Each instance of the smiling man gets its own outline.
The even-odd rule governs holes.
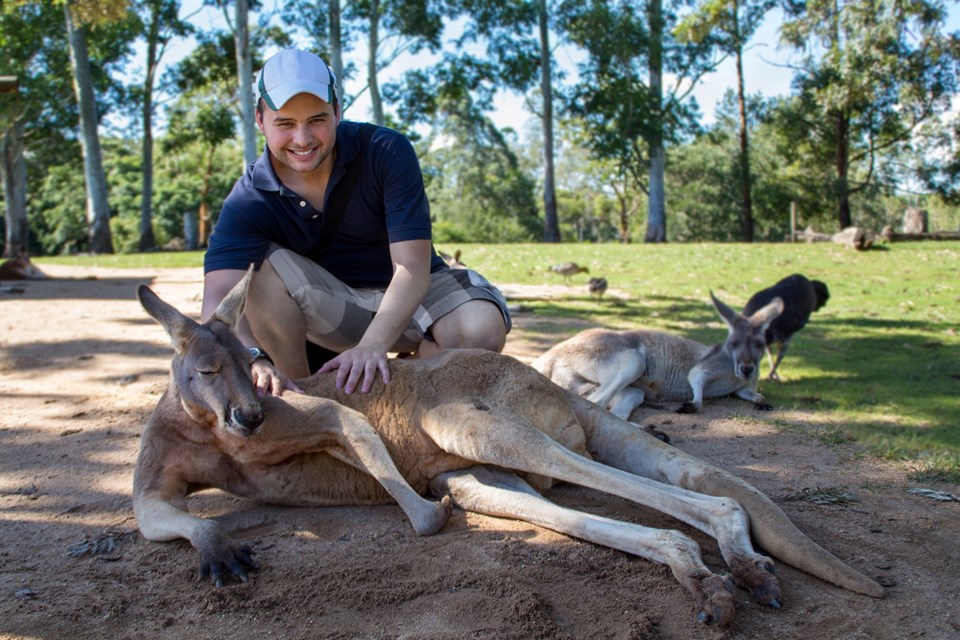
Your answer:
[[[290,380],[310,374],[305,345],[307,340],[337,354],[320,368],[320,372],[337,370],[337,386],[347,391],[368,391],[378,373],[389,384],[388,352],[408,352],[427,358],[446,348],[482,348],[501,351],[511,321],[501,292],[473,270],[449,268],[432,246],[429,206],[418,161],[408,138],[391,129],[342,120],[334,75],[325,62],[313,53],[287,49],[268,59],[256,77],[256,122],[267,143],[263,154],[247,170],[226,198],[206,253],[202,321],[207,319],[252,263],[258,268],[239,329],[240,339],[251,349],[252,373],[259,392],[277,394],[297,386]]]

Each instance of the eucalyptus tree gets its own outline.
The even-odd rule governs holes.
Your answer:
[[[923,145],[918,149],[920,157],[916,163],[921,180],[928,189],[938,194],[945,203],[954,207],[960,206],[960,114],[954,114],[952,117],[930,123],[923,135]]]
[[[25,152],[32,145],[36,146],[32,157],[43,158],[45,149],[63,149],[64,142],[60,132],[74,128],[76,121],[72,91],[62,9],[49,3],[5,3],[0,9],[0,74],[16,76],[18,90],[0,94],[0,183],[3,187],[5,224],[4,256],[9,257],[30,249],[30,238],[28,216],[28,166]]]
[[[135,6],[137,13],[144,16],[141,25],[141,33],[146,45],[145,66],[142,85],[133,94],[136,101],[140,103],[142,134],[142,181],[138,248],[141,252],[153,249],[155,245],[152,214],[153,180],[154,171],[153,158],[153,119],[156,107],[154,94],[158,79],[157,75],[160,63],[170,43],[176,38],[181,38],[193,32],[193,27],[179,16],[180,0],[139,0]]]
[[[81,144],[83,152],[86,193],[89,250],[93,253],[113,253],[110,225],[110,208],[99,138],[99,123],[101,115],[96,98],[93,64],[101,65],[107,62],[125,58],[129,55],[132,36],[126,0],[65,0],[62,7],[64,15],[79,118]],[[91,38],[97,39],[98,46],[91,57]],[[90,31],[102,30],[99,38]]]
[[[383,99],[379,81],[379,73],[394,62],[403,53],[415,54],[425,50],[436,53],[441,47],[441,37],[443,33],[446,3],[442,0],[352,0],[345,12],[345,18],[352,23],[354,28],[366,37],[367,50],[366,59],[366,89],[369,93],[373,122],[382,126],[386,121],[383,108]]]
[[[543,141],[543,199],[544,221],[542,238],[548,242],[560,241],[556,200],[554,136],[554,109],[553,88],[557,79],[553,66],[553,53],[550,43],[551,30],[555,26],[551,13],[551,4],[544,0],[514,0],[507,2],[495,0],[464,0],[450,3],[453,15],[466,18],[465,30],[457,42],[458,49],[464,50],[471,44],[483,44],[487,57],[497,63],[487,81],[497,90],[503,89],[528,94],[534,89],[535,98],[527,100],[527,106],[540,119]]]
[[[410,128],[419,122],[428,125],[430,137],[417,143],[438,240],[481,241],[529,241],[540,235],[542,228],[537,212],[533,183],[524,172],[507,138],[485,114],[491,110],[495,88],[487,81],[499,66],[485,57],[460,56],[450,52],[433,68],[408,70],[402,81],[385,86],[385,96],[397,105],[399,119]]]
[[[960,40],[957,35],[943,32],[947,14],[944,1],[936,0],[916,0],[912,2],[877,2],[873,0],[808,0],[787,5],[788,17],[781,30],[782,39],[806,54],[794,81],[802,107],[803,129],[810,151],[809,162],[828,163],[833,169],[832,190],[840,228],[852,225],[851,197],[876,185],[878,163],[883,154],[889,154],[906,145],[924,123],[948,110],[957,87],[960,64]]]
[[[715,41],[711,35],[700,41],[678,41],[673,34],[683,0],[665,7],[660,0],[638,3],[627,0],[565,0],[560,3],[558,14],[561,29],[573,43],[583,48],[587,55],[579,66],[580,82],[565,91],[564,102],[566,111],[583,121],[588,133],[587,138],[596,157],[614,160],[621,178],[648,196],[646,242],[666,241],[665,147],[696,127],[697,105],[689,96],[701,77],[716,68]],[[666,73],[674,79],[668,87],[663,83]]]
[[[349,48],[354,36],[343,27],[341,4],[340,0],[287,0],[280,9],[279,16],[285,26],[290,29],[295,39],[304,41],[308,49],[314,51],[329,63],[337,78],[338,84],[337,89],[342,111],[350,104],[350,97],[346,94],[347,80],[355,74],[354,64],[344,67],[344,49]]]
[[[233,137],[237,127],[234,116],[237,99],[233,35],[223,30],[197,33],[198,44],[191,53],[175,65],[169,72],[169,79],[180,95],[180,99],[172,107],[169,114],[170,128],[164,143],[167,149],[192,142],[199,143],[204,161],[199,169],[203,178],[199,187],[199,205],[200,243],[204,244],[213,224],[209,197],[214,167],[213,159],[219,148]],[[255,31],[251,40],[252,58],[259,67],[263,61],[260,52],[268,42],[284,45],[288,44],[287,37],[278,27]]]
[[[242,134],[244,167],[256,160],[258,137],[254,117],[254,100],[253,89],[255,64],[251,47],[251,35],[250,27],[251,13],[261,8],[259,0],[204,0],[205,5],[214,6],[220,9],[232,35],[233,45],[232,55],[234,66],[233,84],[235,92],[234,103],[239,111],[240,129]]]
[[[205,246],[213,227],[211,200],[211,188],[214,182],[215,158],[219,148],[235,136],[236,124],[230,109],[217,100],[211,100],[198,92],[182,96],[170,111],[170,120],[167,133],[162,142],[165,153],[174,154],[180,153],[187,149],[193,151],[199,156],[193,168],[200,182],[194,200],[197,205],[197,219],[199,227],[197,237],[199,246]],[[184,236],[191,235],[185,228]]]
[[[718,49],[734,57],[736,73],[736,91],[739,116],[739,145],[740,225],[741,240],[752,243],[754,236],[754,225],[752,207],[749,133],[743,59],[744,50],[748,42],[767,14],[776,5],[776,0],[702,0],[695,10],[678,25],[677,34],[680,39],[702,40],[709,34],[715,34]]]

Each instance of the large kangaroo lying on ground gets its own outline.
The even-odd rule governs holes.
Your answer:
[[[666,445],[599,407],[557,386],[531,368],[508,356],[481,350],[451,350],[431,360],[391,360],[392,383],[378,382],[369,394],[337,392],[333,373],[297,381],[306,393],[258,398],[249,372],[250,355],[232,332],[244,306],[249,273],[204,325],[195,323],[142,286],[138,294],[145,309],[167,329],[175,348],[170,385],[144,429],[134,478],[133,505],[140,531],[150,540],[188,539],[201,553],[200,573],[221,583],[227,572],[244,581],[253,565],[250,549],[233,543],[219,523],[187,514],[187,495],[208,486],[269,503],[303,506],[377,504],[396,499],[419,534],[435,533],[449,515],[449,496],[464,510],[522,520],[668,565],[679,582],[693,595],[700,621],[726,625],[734,616],[733,583],[750,591],[759,602],[779,608],[781,595],[771,559],[753,550],[749,525],[762,548],[796,567],[860,593],[880,598],[883,589],[804,536],[775,504],[746,482]],[[696,542],[680,532],[658,530],[559,507],[537,493],[551,486],[556,478],[620,496],[667,513],[716,538],[734,581],[705,567]],[[429,491],[443,500],[438,504],[419,497]]]
[[[783,302],[777,297],[748,317],[739,314],[710,293],[711,300],[717,312],[728,326],[728,336],[722,344],[708,346],[684,337],[660,331],[648,330],[617,331],[598,328],[588,329],[554,346],[531,363],[533,367],[560,386],[592,401],[627,420],[634,409],[650,399],[665,402],[683,402],[677,413],[695,413],[702,409],[703,400],[733,394],[752,402],[758,410],[772,410],[771,406],[757,390],[759,361],[763,358],[765,346],[764,334],[770,322],[783,311]]]

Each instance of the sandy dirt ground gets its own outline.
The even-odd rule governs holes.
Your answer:
[[[0,638],[214,638],[525,639],[529,638],[730,639],[943,639],[960,637],[960,504],[911,494],[907,468],[858,455],[853,445],[825,446],[815,435],[831,425],[815,414],[777,411],[762,415],[736,398],[710,402],[701,416],[679,416],[667,408],[638,410],[633,420],[669,432],[674,444],[750,481],[774,499],[811,538],[885,586],[886,598],[874,599],[844,591],[781,564],[778,569],[785,597],[782,610],[764,609],[738,591],[736,620],[726,630],[697,624],[691,599],[663,566],[525,524],[455,511],[445,530],[432,537],[417,538],[397,506],[295,509],[256,504],[210,490],[191,498],[191,511],[218,520],[256,551],[260,569],[249,582],[216,589],[196,578],[198,556],[187,542],[151,543],[138,534],[130,505],[133,467],[144,422],[166,386],[171,350],[164,331],[144,313],[134,295],[138,284],[149,284],[165,299],[196,318],[200,307],[200,270],[120,271],[58,267],[47,270],[57,278],[46,282],[2,283],[23,289],[0,297]],[[679,528],[701,543],[708,566],[723,569],[713,540],[653,511],[592,491],[566,485],[547,494],[563,505],[653,526]],[[506,351],[527,362],[545,347],[524,333],[535,317],[520,312]],[[795,498],[815,488],[842,489],[857,501],[843,504],[820,504]],[[954,486],[929,487],[956,493]]]

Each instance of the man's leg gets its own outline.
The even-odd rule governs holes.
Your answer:
[[[440,318],[431,326],[430,331],[433,340],[423,339],[416,355],[423,358],[430,358],[441,350],[453,348],[479,348],[500,352],[505,345],[506,329],[503,316],[497,305],[489,301],[481,299],[475,299],[464,303]]]
[[[248,294],[248,299],[245,309],[245,315],[258,342],[270,355],[277,367],[291,379],[306,377],[310,373],[305,349],[306,333],[306,324],[301,308],[290,295],[282,280],[274,269],[269,260],[265,260],[253,279]]]

